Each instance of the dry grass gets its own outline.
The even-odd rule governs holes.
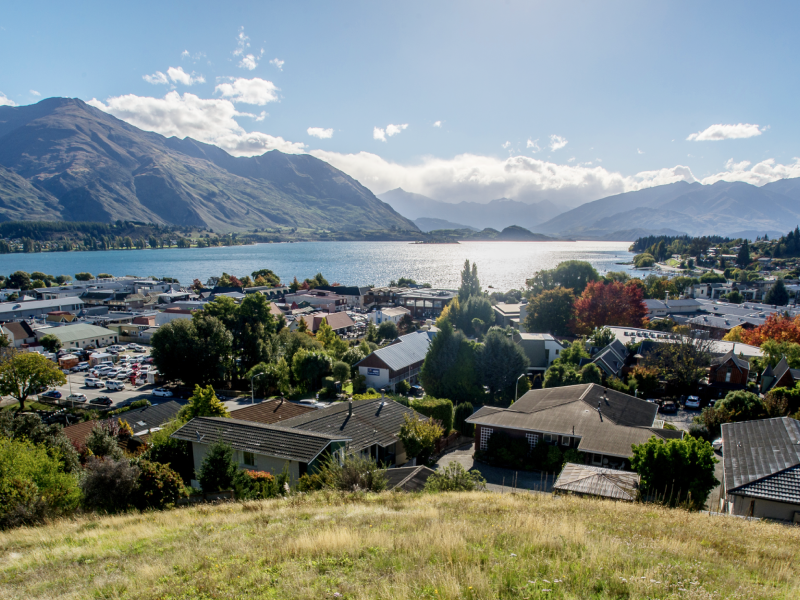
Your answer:
[[[716,598],[800,598],[800,582],[795,568],[800,558],[800,528],[695,514],[656,507],[547,496],[474,493],[413,496],[389,494],[356,498],[321,494],[284,500],[192,507],[173,511],[60,521],[49,526],[0,533],[0,598],[95,598],[178,599],[234,598],[455,599],[540,598]]]

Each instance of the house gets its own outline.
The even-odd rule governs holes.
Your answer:
[[[707,331],[709,338],[721,340],[726,335],[735,327],[741,327],[744,329],[752,329],[764,323],[764,318],[752,317],[745,317],[729,315],[721,315],[717,316],[704,314],[690,318],[684,322],[694,331]]]
[[[514,334],[512,340],[521,347],[529,359],[528,374],[532,375],[539,374],[543,374],[551,365],[554,360],[558,358],[560,353],[564,348],[552,335],[541,333],[530,333],[520,332]]]
[[[403,317],[411,314],[411,311],[403,307],[389,307],[385,308],[379,308],[378,310],[368,313],[367,317],[370,321],[374,321],[378,325],[387,321],[398,324]]]
[[[160,326],[175,320],[182,319],[192,319],[192,311],[178,307],[170,307],[154,316],[154,326]]]
[[[110,417],[114,420],[118,419],[126,423],[131,427],[134,437],[141,441],[146,441],[151,434],[159,429],[165,424],[175,419],[182,406],[173,400],[153,405],[127,411],[115,417]],[[86,439],[91,432],[101,421],[96,419],[64,427],[62,431],[73,444],[82,445],[86,443]]]
[[[234,460],[240,468],[269,472],[276,475],[287,469],[293,484],[303,475],[315,471],[328,456],[335,455],[343,459],[346,445],[352,440],[340,432],[332,430],[328,434],[287,427],[284,422],[280,425],[259,423],[232,418],[200,417],[193,419],[172,434],[171,438],[192,442],[195,472],[200,470],[204,459],[213,444],[221,440],[231,446],[234,451]],[[191,485],[199,486],[198,482],[193,480]]]
[[[684,339],[680,334],[637,328],[616,326],[608,326],[609,330],[615,335],[616,339],[626,345],[630,343],[644,343],[639,350],[639,354],[644,354],[656,344],[665,343],[677,343]],[[742,355],[747,359],[764,356],[760,348],[739,342],[734,342],[718,340],[711,340],[709,350],[712,356],[723,356],[732,349],[737,356]]]
[[[70,312],[76,314],[80,312],[84,306],[84,302],[81,298],[75,297],[66,297],[57,299],[45,300],[17,301],[0,303],[0,322],[10,321],[17,319],[30,318],[44,315],[54,310]]]
[[[572,463],[567,463],[564,467],[553,486],[553,494],[570,494],[634,502],[638,497],[640,477],[637,473],[620,471],[595,466]]]
[[[616,339],[600,350],[592,360],[591,363],[597,365],[606,376],[612,376],[619,377],[622,371],[625,366],[628,355],[628,348],[620,341]]]
[[[501,327],[511,327],[520,322],[520,310],[522,305],[518,303],[512,304],[501,302],[496,304],[492,307],[495,314],[495,323]]]
[[[299,306],[304,302],[318,309],[331,313],[347,310],[347,299],[333,292],[314,288],[314,289],[287,294],[284,297],[284,302],[288,304],[296,304]]]
[[[710,366],[708,380],[710,385],[716,387],[721,387],[727,389],[744,389],[748,381],[750,370],[750,363],[746,360],[742,358],[738,358],[731,350],[723,356],[713,359]]]
[[[47,327],[36,330],[36,336],[39,340],[46,335],[53,335],[61,341],[62,347],[67,348],[84,348],[91,346],[97,348],[118,343],[119,334],[106,328],[82,323],[53,327]]]
[[[430,288],[418,288],[400,292],[396,296],[397,305],[407,308],[415,319],[434,319],[440,315],[442,311],[458,294],[457,290],[453,290]]]
[[[52,311],[47,313],[46,318],[46,322],[51,323],[71,323],[78,317],[74,314],[66,311]]]
[[[36,340],[36,335],[27,322],[22,321],[20,322],[9,322],[2,325],[0,332],[6,336],[11,346],[15,348],[19,348],[25,345],[35,344]]]
[[[732,515],[770,519],[796,523],[800,522],[800,421],[787,417],[722,424],[723,456],[723,481],[722,485],[725,495],[721,510]]]
[[[318,286],[316,289],[333,292],[346,299],[348,308],[364,308],[364,299],[371,288],[369,287],[334,285],[332,286]]]
[[[327,323],[338,336],[353,330],[355,323],[345,312],[339,313],[317,313],[298,317],[304,320],[310,332],[316,333],[323,322]]]
[[[791,369],[785,357],[784,356],[774,368],[768,365],[761,377],[761,393],[766,393],[772,389],[778,387],[783,387],[794,388],[797,382],[800,381],[800,369]]]
[[[347,453],[374,458],[378,463],[390,466],[401,465],[407,462],[406,451],[398,436],[407,415],[412,417],[417,414],[414,410],[384,397],[372,400],[343,402],[335,403],[327,408],[317,410],[282,422],[282,426],[309,432],[333,434],[347,438]]]
[[[409,381],[413,386],[416,382],[430,344],[438,329],[432,328],[428,331],[419,331],[398,337],[392,344],[374,351],[356,364],[360,374],[366,378],[366,385],[375,389],[392,388],[401,381]]]
[[[282,398],[262,402],[231,411],[229,417],[239,420],[255,422],[265,424],[272,424],[276,423],[317,410],[315,408],[287,401]]]
[[[428,479],[436,471],[424,466],[413,466],[409,467],[403,467],[387,469],[385,473],[387,481],[386,491],[396,491],[419,492],[423,490]]]
[[[466,420],[476,426],[475,437],[477,450],[485,450],[489,439],[494,432],[501,431],[516,439],[525,440],[531,448],[540,443],[556,444],[565,450],[572,448],[585,454],[586,464],[617,469],[627,469],[632,453],[632,444],[643,444],[653,436],[663,439],[682,439],[682,431],[662,429],[657,417],[657,405],[595,384],[575,385],[529,391],[507,409],[485,405]]]

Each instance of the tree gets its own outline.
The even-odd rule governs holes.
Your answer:
[[[306,390],[319,389],[321,379],[330,372],[332,364],[331,358],[323,352],[300,349],[294,356],[292,362],[292,371],[296,381],[301,384],[305,384]]]
[[[151,509],[157,509],[161,510],[174,506],[182,498],[187,496],[181,476],[174,470],[167,465],[147,460],[139,460],[136,464],[139,471],[134,492],[131,499],[134,506],[140,510]]]
[[[99,458],[92,456],[87,462],[80,484],[83,495],[83,504],[89,509],[111,513],[125,510],[131,503],[133,494],[136,488],[139,471],[138,467],[132,465],[128,459]]]
[[[786,358],[790,368],[795,369],[800,368],[800,344],[786,341],[780,342],[773,340],[766,340],[761,346],[764,358],[770,366],[775,367],[782,358]]]
[[[774,340],[778,342],[789,342],[800,343],[800,316],[792,318],[785,314],[779,314],[775,313],[768,316],[763,324],[751,330],[741,330],[740,337],[742,342],[760,347],[766,340]]]
[[[779,278],[775,284],[768,290],[764,297],[764,303],[777,306],[785,306],[788,302],[789,296],[782,278]]]
[[[460,434],[466,437],[470,437],[474,435],[474,425],[465,421],[472,415],[474,411],[473,405],[468,402],[462,402],[454,407],[453,428],[460,432]]]
[[[591,337],[594,347],[602,348],[612,343],[616,338],[613,332],[607,327],[596,328]]]
[[[559,364],[553,363],[547,370],[542,384],[544,388],[550,388],[571,385],[575,385],[581,383],[580,378],[580,374],[573,365],[565,364]]]
[[[742,243],[736,259],[736,264],[743,269],[749,265],[751,261],[749,249],[749,245],[748,240],[744,239]]]
[[[86,446],[96,457],[108,457],[114,460],[121,460],[123,457],[123,453],[118,443],[119,426],[112,419],[102,422],[97,423],[92,429],[86,439]]]
[[[636,268],[643,268],[652,267],[656,262],[655,258],[651,254],[647,253],[643,253],[635,256],[633,261]]]
[[[484,325],[490,325],[495,323],[495,314],[490,301],[486,296],[472,296],[464,301],[459,301],[459,311],[454,323],[458,328],[468,334],[473,331],[473,323],[475,319],[479,319]]]
[[[261,279],[264,281],[258,285],[263,285],[271,287],[276,287],[280,285],[280,279],[272,270],[268,269],[261,269],[251,273],[253,280]]]
[[[152,434],[150,440],[150,446],[143,457],[153,462],[168,465],[178,473],[187,486],[194,477],[194,466],[190,442],[174,439],[170,436],[186,423],[178,418],[165,424],[157,431]]]
[[[61,340],[53,334],[47,334],[40,339],[40,343],[47,351],[52,352],[57,352],[62,346]]]
[[[253,379],[254,393],[264,396],[268,396],[278,394],[288,395],[291,391],[291,371],[288,363],[284,357],[280,357],[276,363],[260,363],[252,368],[245,376],[249,379]]]
[[[566,335],[570,333],[570,324],[572,317],[572,309],[575,297],[571,289],[559,288],[545,291],[531,298],[527,305],[527,314],[525,325],[526,331],[540,333],[549,333],[553,335]]]
[[[712,271],[708,271],[702,275],[701,274],[700,281],[702,283],[725,283],[726,279],[723,275]]]
[[[714,475],[716,459],[711,444],[686,434],[682,440],[676,439],[665,440],[653,437],[646,443],[632,446],[631,468],[641,476],[641,488],[648,494],[655,494],[666,499],[672,506],[687,503],[691,508],[698,509],[703,508],[711,491],[719,482]]]
[[[445,434],[449,434],[452,429],[453,421],[453,403],[449,399],[443,398],[436,398],[427,394],[425,397],[411,400],[410,405],[415,411],[436,421],[441,425]]]
[[[589,334],[594,328],[609,325],[618,325],[634,327],[641,327],[647,312],[647,308],[643,301],[642,289],[632,281],[625,284],[614,282],[606,284],[598,281],[589,283],[580,298],[576,300],[573,309],[574,320],[572,328],[575,333],[582,334]]]
[[[404,416],[404,422],[400,429],[398,436],[406,451],[406,454],[409,459],[419,458],[421,463],[425,463],[435,447],[435,443],[442,435],[444,431],[442,427],[432,419],[421,420],[416,413],[411,417],[406,413]]]
[[[462,332],[455,333],[449,323],[445,322],[431,342],[421,369],[420,377],[427,393],[437,397],[450,398],[457,402],[466,400],[470,401],[480,399],[483,394],[475,362],[476,345],[468,340]]]
[[[59,461],[62,470],[67,473],[74,473],[80,470],[80,460],[77,452],[69,439],[64,434],[60,425],[45,425],[37,414],[21,414],[8,411],[0,411],[0,437],[19,440],[25,440],[44,448],[51,457]]]
[[[210,314],[202,314],[206,311],[201,311],[190,320],[186,319],[174,320],[160,327],[151,340],[152,349],[151,353],[156,367],[167,380],[179,380],[188,385],[205,384],[223,379],[226,373],[232,352],[233,337],[220,319]]]
[[[602,381],[602,372],[596,364],[591,363],[584,365],[580,372],[580,384],[586,384],[591,383],[600,384]]]
[[[459,301],[462,303],[472,296],[481,296],[482,292],[477,270],[477,264],[474,262],[470,268],[470,262],[467,258],[464,263],[464,267],[461,273],[461,285],[459,289]]]
[[[515,385],[518,378],[526,373],[529,361],[521,347],[517,344],[501,329],[495,327],[489,330],[476,355],[476,364],[482,384],[487,387],[490,395],[495,398],[499,396],[502,399],[513,398]]]
[[[398,337],[398,329],[396,324],[392,321],[383,321],[378,328],[378,339],[393,340]]]
[[[205,493],[231,489],[237,471],[237,467],[233,459],[233,448],[220,439],[210,447],[202,462],[200,469],[197,474],[197,479]]]
[[[529,294],[532,298],[547,290],[551,290],[558,287],[572,289],[575,294],[581,294],[589,282],[598,281],[600,276],[591,264],[585,261],[571,260],[560,263],[555,269],[540,271],[526,281]]]
[[[31,289],[31,280],[29,274],[23,271],[17,271],[9,276],[7,287],[16,289],[25,290]]]
[[[91,273],[86,272],[83,272],[75,274],[75,279],[78,281],[89,281],[95,278],[94,277]]]
[[[645,359],[645,366],[655,369],[667,380],[684,392],[691,392],[705,375],[711,359],[711,341],[686,337],[682,337],[680,340],[669,343],[659,344],[652,352],[648,353]]]
[[[0,364],[0,394],[13,396],[19,403],[18,413],[25,410],[25,401],[29,395],[37,394],[41,388],[66,384],[66,378],[57,365],[40,354],[34,353],[20,353],[12,350]]]
[[[726,301],[733,304],[739,304],[743,303],[744,299],[743,295],[737,290],[735,289],[728,294],[722,297]]]
[[[376,343],[379,338],[378,329],[374,322],[375,321],[370,321],[367,327],[365,334],[365,341],[370,342]]]
[[[342,361],[338,361],[333,364],[332,369],[332,373],[335,380],[343,383],[350,379],[350,365],[347,363]]]
[[[586,349],[585,340],[579,339],[574,341],[562,350],[561,350],[559,358],[554,360],[554,364],[559,364],[576,366],[580,363],[582,359],[589,359],[590,356]]]
[[[202,389],[199,385],[195,385],[193,395],[188,399],[188,403],[181,408],[177,417],[185,422],[197,417],[228,417],[230,416],[226,408],[217,397],[211,384]]]
[[[425,492],[473,491],[486,489],[486,481],[479,471],[474,469],[467,472],[460,463],[453,461],[447,465],[440,471],[433,473],[427,480],[424,487]]]

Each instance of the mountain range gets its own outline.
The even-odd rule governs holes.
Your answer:
[[[800,179],[785,179],[759,187],[743,182],[719,182],[709,185],[681,182],[615,195],[587,203],[563,213],[531,230],[569,238],[632,240],[641,235],[686,233],[692,235],[725,235],[733,237],[783,233],[800,222]]]
[[[515,225],[530,229],[558,215],[562,211],[548,200],[530,204],[505,198],[496,199],[487,203],[469,202],[450,203],[437,200],[419,194],[408,192],[399,187],[378,195],[381,200],[389,204],[400,214],[414,221],[421,218],[438,219],[450,222],[454,225],[463,224],[456,228],[467,226],[481,230],[488,227],[499,230],[509,226]]]
[[[25,107],[0,106],[0,220],[136,221],[227,230],[280,227],[322,229],[338,231],[383,230],[419,231],[415,225],[383,202],[359,182],[325,162],[308,155],[288,155],[275,150],[250,158],[234,157],[219,148],[188,138],[180,139],[143,131],[77,99],[51,98]]]

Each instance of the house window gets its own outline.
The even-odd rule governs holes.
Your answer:
[[[567,436],[562,436],[561,443],[564,446],[570,446],[571,442],[571,438]]]
[[[255,466],[255,462],[254,453],[250,452],[243,452],[243,464],[253,466]]]
[[[487,447],[488,441],[491,436],[493,432],[493,429],[484,427],[482,427],[481,430],[480,446],[481,450],[485,450]]]
[[[538,434],[528,433],[527,432],[526,437],[530,447],[533,448],[538,444],[538,438],[539,438]]]
[[[729,367],[728,369],[725,376],[725,382],[728,383],[731,381],[731,370]]]
[[[544,434],[544,442],[550,444],[554,443],[553,442],[553,436],[550,434]]]

